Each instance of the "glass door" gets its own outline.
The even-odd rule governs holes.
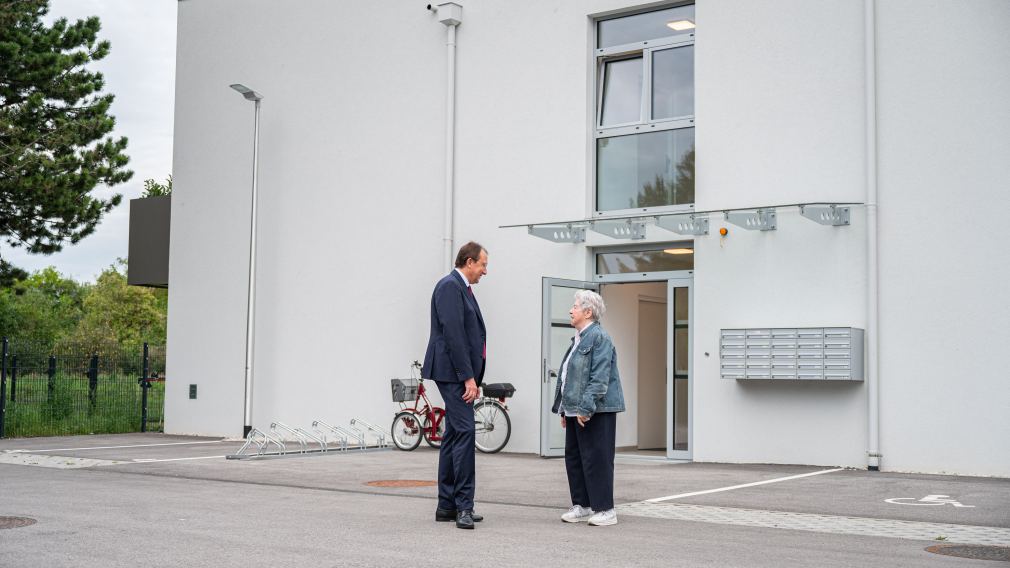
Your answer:
[[[692,337],[693,314],[691,305],[693,300],[691,278],[669,279],[668,286],[667,322],[669,326],[667,354],[667,446],[667,457],[674,459],[691,459],[693,452],[692,430],[693,386],[692,382],[693,370]]]
[[[571,326],[569,312],[574,300],[575,291],[586,289],[599,292],[599,285],[595,283],[552,278],[543,278],[542,355],[541,430],[541,455],[545,457],[564,456],[565,432],[561,426],[559,416],[551,412],[559,377],[561,364],[575,334],[575,328]]]

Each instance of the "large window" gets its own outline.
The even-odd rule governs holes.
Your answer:
[[[694,5],[686,5],[599,21],[597,25],[597,106],[595,130],[596,146],[596,212],[603,213],[638,210],[689,208],[694,202]]]

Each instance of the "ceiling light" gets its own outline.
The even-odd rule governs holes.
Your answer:
[[[669,249],[665,249],[663,253],[675,255],[688,254],[693,254],[693,249],[689,248],[673,248]]]
[[[666,24],[668,27],[676,31],[684,31],[696,28],[695,23],[690,20],[674,20],[676,21],[671,21]]]

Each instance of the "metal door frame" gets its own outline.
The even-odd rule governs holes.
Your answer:
[[[542,288],[542,328],[541,365],[541,407],[540,438],[540,456],[545,457],[561,457],[564,453],[563,449],[550,449],[549,444],[549,421],[557,421],[557,416],[551,412],[554,392],[550,387],[550,370],[549,366],[551,327],[550,316],[551,312],[550,297],[551,287],[556,286],[592,290],[599,293],[600,283],[558,278],[543,277]]]
[[[693,346],[694,324],[694,311],[693,276],[677,278],[672,278],[667,281],[667,324],[668,324],[666,377],[667,381],[667,459],[693,460],[694,432],[693,423],[694,415],[693,404],[694,360]],[[675,288],[688,288],[688,344],[687,348],[688,356],[688,377],[687,400],[688,418],[687,424],[688,432],[688,450],[675,450],[674,426],[676,407],[675,395],[674,360],[676,333],[675,306]]]

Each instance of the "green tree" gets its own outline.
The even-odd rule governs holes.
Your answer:
[[[167,291],[127,285],[126,275],[113,265],[100,274],[95,284],[90,287],[83,301],[83,314],[73,333],[65,337],[66,342],[101,350],[112,349],[118,346],[128,350],[140,348],[145,341],[152,343],[164,343],[167,317],[165,296]],[[125,261],[120,261],[119,266],[125,267]]]
[[[141,196],[142,198],[162,196],[170,196],[172,192],[172,186],[173,184],[172,175],[169,175],[166,179],[166,184],[157,183],[154,179],[146,179],[144,182],[144,192]]]
[[[109,111],[114,95],[100,93],[104,87],[103,74],[85,69],[89,63],[103,59],[110,52],[110,42],[97,40],[101,22],[96,16],[71,23],[61,18],[48,27],[42,21],[49,11],[48,0],[4,0],[0,5],[0,237],[13,247],[22,247],[32,254],[49,254],[61,250],[65,243],[73,244],[92,233],[102,217],[121,201],[120,194],[104,200],[89,195],[100,184],[111,186],[127,181],[133,174],[126,168],[129,158],[124,154],[128,139],[108,137],[116,123]],[[0,285],[9,285],[16,279],[24,279],[28,274],[0,258]]]
[[[83,314],[83,301],[89,288],[59,274],[54,268],[50,267],[35,273],[12,287],[0,289],[0,335],[15,338],[29,338],[50,347],[74,330]]]

